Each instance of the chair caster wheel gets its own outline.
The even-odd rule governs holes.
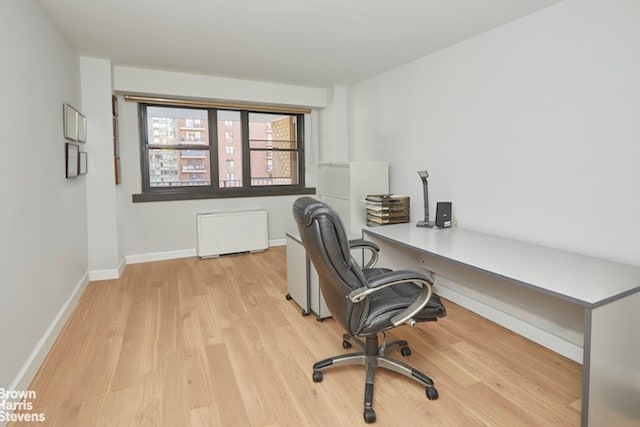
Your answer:
[[[401,350],[401,355],[405,357],[411,355],[411,349],[408,347],[402,347]]]
[[[434,400],[438,399],[438,393],[435,387],[427,387],[426,390],[426,395],[429,400]]]
[[[313,374],[313,382],[316,383],[321,382],[323,379],[323,375],[321,371],[314,371]]]
[[[348,340],[343,340],[342,345],[344,349],[348,349],[352,347],[351,341],[350,343]]]
[[[288,292],[285,297],[287,301],[292,300],[292,297]]]
[[[365,409],[364,412],[364,419],[365,423],[369,424],[370,423],[374,423],[376,420],[376,415],[374,410],[372,409]]]

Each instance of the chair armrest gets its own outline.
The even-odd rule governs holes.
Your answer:
[[[367,263],[363,268],[370,268],[374,267],[378,260],[380,248],[377,244],[363,239],[353,239],[349,241],[349,249],[368,249],[371,253],[371,257]]]
[[[367,286],[353,290],[348,296],[352,303],[357,303],[362,301],[372,294],[387,287],[406,283],[410,283],[422,288],[421,292],[409,307],[390,319],[393,325],[397,326],[403,323],[407,323],[411,326],[415,326],[415,322],[412,318],[421,310],[425,307],[431,297],[433,280],[430,274],[411,270],[399,270],[381,274],[372,279]]]

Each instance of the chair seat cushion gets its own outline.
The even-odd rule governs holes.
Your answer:
[[[380,331],[389,329],[393,327],[391,323],[390,319],[407,308],[418,296],[421,290],[421,287],[408,283],[388,287],[380,290],[367,298],[368,304],[368,309],[363,313],[362,324],[363,325],[358,334],[360,336],[374,335]],[[446,309],[441,301],[439,296],[434,293],[424,308],[412,318],[417,322],[434,321],[442,317],[446,316]],[[365,278],[370,279],[380,274],[391,271],[390,269],[377,268],[363,270]]]

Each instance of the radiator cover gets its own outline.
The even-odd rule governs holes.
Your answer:
[[[267,210],[252,210],[250,211],[233,211],[202,213],[196,215],[197,231],[197,255],[202,258],[209,257],[214,257],[227,254],[246,252],[255,252],[264,250],[268,248]]]

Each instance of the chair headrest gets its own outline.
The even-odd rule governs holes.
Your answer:
[[[316,221],[320,221],[321,225],[318,231],[331,241],[333,240],[338,246],[338,252],[334,252],[335,255],[340,254],[340,258],[345,263],[345,267],[349,268],[351,260],[348,237],[346,235],[345,230],[339,215],[335,210],[328,205],[311,197],[304,196],[297,199],[293,205],[293,215],[299,229],[303,243],[306,247],[304,232]],[[317,238],[323,238],[317,235]],[[332,227],[328,226],[332,223]],[[333,237],[328,236],[333,235]]]
[[[305,196],[306,197],[301,197],[296,200],[293,205],[293,215],[296,222],[299,226],[308,227],[313,221],[316,216],[320,214],[332,214],[333,212],[329,206],[311,197]]]

